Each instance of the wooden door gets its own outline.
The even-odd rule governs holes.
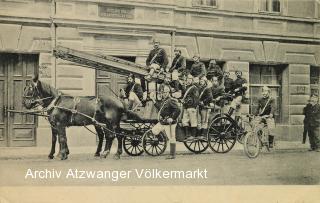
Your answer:
[[[22,104],[23,89],[29,81],[30,82],[32,75],[37,71],[38,61],[38,55],[24,54],[1,54],[2,59],[0,63],[7,74],[6,75],[5,86],[4,90],[6,98],[5,98],[3,103],[7,104],[8,109],[15,110],[25,110]],[[3,125],[5,130],[7,146],[34,146],[36,143],[36,116],[18,114],[8,112],[7,114],[3,113],[5,119]]]
[[[8,107],[8,100],[7,93],[8,93],[7,89],[8,75],[6,63],[4,55],[1,55],[0,53],[0,145],[1,147],[6,146],[8,145],[7,126],[8,121],[7,118],[7,114],[6,110]]]

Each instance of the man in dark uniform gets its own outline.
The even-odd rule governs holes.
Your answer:
[[[165,77],[164,82],[160,85],[160,89],[163,89],[164,86],[169,86],[171,89],[171,96],[177,99],[181,97],[183,88],[179,81],[177,77],[176,78],[172,77],[175,75],[173,74],[167,73]]]
[[[151,50],[146,61],[146,64],[150,69],[149,75],[146,76],[146,80],[151,80],[154,73],[160,71],[165,71],[168,64],[168,60],[166,52],[163,48],[160,48],[160,41],[156,40],[154,40],[154,46],[153,44],[154,49]]]
[[[221,80],[222,82],[223,76],[223,72],[221,68],[218,64],[217,65],[215,60],[210,60],[209,65],[207,72],[207,79],[212,80],[210,79],[214,76],[217,76],[220,82]]]
[[[234,80],[233,92],[235,96],[231,104],[231,107],[235,109],[235,118],[237,122],[241,116],[241,112],[242,102],[245,96],[247,88],[247,81],[246,79],[242,77],[242,72],[240,71],[235,71],[236,77],[237,77],[235,81]]]
[[[207,133],[209,117],[210,113],[210,108],[207,107],[209,106],[213,106],[213,98],[211,89],[207,84],[207,78],[204,76],[200,78],[199,85],[199,98],[198,117],[198,131],[199,129],[198,135],[200,135],[204,137]]]
[[[206,71],[205,64],[201,62],[200,61],[200,56],[199,54],[195,54],[193,57],[193,60],[194,62],[191,67],[189,72],[193,77],[197,77],[199,78],[203,76],[206,76]]]
[[[182,101],[183,106],[182,125],[183,126],[185,130],[185,134],[188,135],[190,131],[191,132],[191,136],[190,138],[197,133],[197,127],[198,123],[197,118],[197,109],[199,101],[199,94],[198,89],[193,83],[193,77],[190,73],[187,77],[185,90],[184,88],[183,92],[183,96]]]
[[[169,71],[171,73],[175,70],[176,70],[180,73],[184,73],[186,68],[186,61],[185,56],[184,58],[181,54],[181,50],[180,50],[176,48],[175,48],[174,52],[175,56],[173,60],[170,68]]]
[[[142,104],[143,100],[143,91],[141,85],[135,82],[135,78],[133,74],[129,74],[128,78],[127,79],[127,85],[125,89],[120,89],[120,98],[125,99],[127,99],[127,102],[125,102],[127,105],[128,110],[134,110],[137,106]]]
[[[225,92],[230,92],[232,91],[234,86],[234,82],[233,79],[232,79],[228,76],[230,76],[230,73],[226,71],[224,73],[224,82]]]
[[[162,101],[157,103],[154,99],[155,107],[159,110],[158,115],[158,119],[159,123],[156,124],[152,129],[152,133],[156,135],[158,135],[161,131],[165,131],[166,134],[169,139],[170,145],[170,155],[166,158],[169,159],[174,159],[176,154],[176,131],[177,121],[181,111],[178,104],[177,100],[170,97],[170,87],[167,85],[163,85],[161,89],[162,93]]]
[[[320,110],[319,99],[317,94],[313,94],[310,98],[310,105],[307,105],[305,109],[304,108],[305,120],[306,120],[305,125],[309,137],[310,147],[310,151],[315,151],[320,152]]]
[[[269,144],[270,149],[271,148],[273,147],[274,137],[276,135],[275,132],[275,126],[274,113],[276,109],[275,103],[275,99],[270,96],[271,91],[269,87],[265,86],[263,87],[262,88],[262,99],[261,97],[258,101],[258,107],[255,115],[263,117],[267,118],[266,119],[269,137],[268,135]]]

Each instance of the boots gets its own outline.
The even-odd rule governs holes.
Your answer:
[[[268,136],[269,140],[268,138],[269,142],[269,148],[273,148],[274,138],[274,136],[270,135]]]
[[[165,159],[175,159],[176,153],[176,143],[170,143],[170,153],[168,157]]]

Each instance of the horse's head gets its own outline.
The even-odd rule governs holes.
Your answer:
[[[38,77],[36,74],[34,77],[33,75],[32,81],[28,83],[24,89],[23,98],[22,102],[24,106],[28,109],[31,109],[39,105],[41,105],[41,100],[38,99],[42,97],[41,96],[39,89],[39,82]]]

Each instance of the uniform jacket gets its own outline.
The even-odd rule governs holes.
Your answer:
[[[212,94],[214,100],[221,96],[223,96],[223,95],[225,92],[224,88],[221,86],[216,87],[212,86],[211,88]],[[218,101],[215,103],[218,105],[223,105],[224,101],[222,100]]]
[[[128,84],[126,88],[125,89],[126,96],[128,97],[131,91],[132,91],[137,95],[141,102],[143,99],[143,91],[141,85],[136,83],[132,83],[134,84]]]
[[[275,99],[271,98],[270,99],[270,100],[267,105],[267,107],[266,104],[269,99],[270,98],[260,98],[258,101],[258,107],[256,113],[256,115],[262,116],[267,115],[271,115],[271,113],[274,117],[274,113],[276,109],[275,104]],[[262,113],[262,111],[265,106],[266,106],[265,110]]]
[[[203,103],[205,105],[203,106],[208,106],[212,101],[213,103],[213,97],[211,88],[205,87],[201,87],[203,88],[199,88],[199,101]]]
[[[192,108],[197,108],[197,107],[199,103],[199,93],[198,88],[194,85],[190,85],[186,87],[185,87],[182,92],[183,98],[182,97],[183,106],[185,109]],[[191,88],[190,90],[188,89]]]
[[[158,64],[161,68],[165,69],[166,68],[168,64],[168,60],[167,55],[164,49],[160,48],[155,49],[151,50],[146,61],[146,65],[149,66],[151,65],[151,63],[154,63]],[[152,61],[152,60],[155,55],[156,55],[155,59]]]
[[[304,116],[305,114],[304,124],[308,127],[320,127],[320,105],[318,104],[317,104],[313,106],[311,104],[308,104],[304,107],[303,112]]]
[[[228,77],[229,78],[224,78],[224,82],[225,92],[229,92],[233,90],[234,86],[234,82],[233,79],[232,79]]]
[[[177,100],[170,97],[160,102],[156,103],[155,104],[156,108],[159,110],[158,115],[159,122],[164,125],[168,125],[169,124],[167,121],[168,118],[172,118],[173,120],[173,124],[177,123],[177,121],[181,111],[178,104]]]
[[[206,69],[204,63],[200,62],[195,63],[197,62],[193,63],[193,64],[190,69],[190,73],[193,77],[197,77],[201,78],[199,77],[204,76],[206,75]]]
[[[177,70],[180,72],[181,71],[186,68],[186,61],[185,56],[184,58],[181,54],[180,56],[176,56],[173,60],[170,70],[170,72],[171,72],[176,69]]]
[[[209,65],[207,73],[207,75],[218,77],[219,80],[221,81],[223,77],[223,72],[220,67],[220,65],[219,67],[216,63],[215,65]]]
[[[248,82],[247,81],[247,80],[243,78],[238,78],[234,81],[234,85],[233,90],[237,89],[238,87],[240,90],[234,93],[237,95],[235,96],[244,95],[246,90],[248,89],[242,85]]]

